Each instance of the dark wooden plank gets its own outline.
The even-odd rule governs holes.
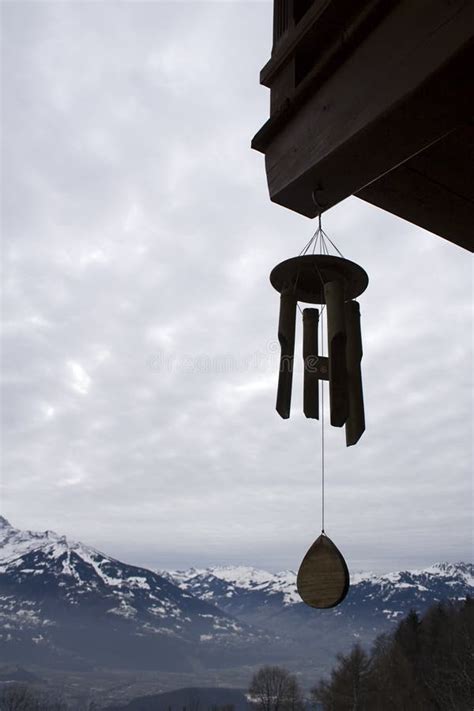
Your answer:
[[[404,164],[430,180],[444,186],[453,193],[474,203],[474,181],[473,177],[474,161],[474,125],[467,125],[458,129],[414,157]]]
[[[253,139],[252,147],[264,153],[272,139],[281,129],[331,75],[346,61],[357,47],[391,10],[398,0],[363,0],[356,3],[352,0],[344,2],[337,0],[329,0],[324,3],[324,7],[319,7],[319,13],[303,28],[298,24],[288,38],[286,54],[276,53],[261,73],[261,83],[271,87],[270,110],[270,118]]]
[[[471,75],[474,58],[472,36],[474,3],[457,1],[449,4],[440,1],[415,3],[402,2],[360,46],[353,55],[298,112],[272,140],[266,150],[266,166],[271,199],[311,218],[318,212],[311,199],[312,190],[319,184],[322,189],[318,195],[325,209],[367,185],[453,130],[469,115],[474,99]]]
[[[260,72],[260,83],[270,88],[276,75],[289,60],[294,56],[299,44],[309,37],[315,40],[320,47],[323,41],[328,39],[328,34],[336,32],[340,37],[342,28],[346,29],[353,15],[358,13],[367,2],[355,2],[351,0],[315,0],[311,7],[303,17],[297,26],[293,25],[290,32],[273,47],[271,58]]]
[[[357,193],[357,196],[364,200],[442,237],[470,251],[474,251],[474,203],[460,195],[453,192],[446,186],[430,179],[413,168],[409,162],[389,173]]]

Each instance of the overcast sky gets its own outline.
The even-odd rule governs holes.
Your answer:
[[[2,512],[17,528],[54,529],[130,562],[163,568],[243,563],[271,569],[295,568],[320,530],[320,429],[301,414],[301,371],[295,377],[292,419],[283,422],[276,413],[278,295],[267,278],[274,264],[298,253],[313,233],[316,223],[269,202],[262,155],[250,150],[250,139],[268,117],[269,94],[258,82],[259,71],[271,55],[271,2],[3,2],[3,285]],[[371,281],[361,300],[367,430],[358,446],[346,449],[343,430],[328,431],[326,529],[354,570],[389,570],[471,558],[472,300],[471,256],[464,250],[352,197],[324,215],[323,226],[345,255],[364,266]]]

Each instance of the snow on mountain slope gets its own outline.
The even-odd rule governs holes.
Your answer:
[[[236,567],[197,569],[175,573],[171,577],[186,591],[228,612],[242,621],[265,629],[283,639],[296,641],[302,659],[323,668],[331,657],[341,651],[346,652],[355,641],[369,646],[380,633],[389,632],[412,608],[422,613],[439,601],[464,599],[468,595],[473,596],[472,577],[473,565],[439,563],[422,570],[404,571],[383,575],[358,573],[353,576],[347,598],[337,607],[326,610],[315,610],[302,603],[296,591],[296,573],[289,571],[274,574],[249,568]]]
[[[38,532],[24,531],[13,528],[4,518],[0,516],[0,573],[17,571],[19,575],[25,575],[32,572],[37,576],[50,571],[52,565],[56,565],[59,560],[61,564],[56,572],[72,577],[79,585],[83,585],[85,581],[78,570],[78,560],[93,570],[105,585],[122,587],[126,585],[150,589],[144,578],[139,576],[130,576],[125,580],[123,576],[115,578],[109,574],[113,564],[121,566],[119,562],[82,543],[68,542],[65,536],[60,536],[53,531]],[[45,559],[33,569],[24,568],[24,556],[30,556],[34,553],[36,558],[41,554]]]
[[[330,610],[315,610],[302,604],[296,591],[296,574],[291,571],[273,573],[246,566],[226,566],[169,573],[158,573],[121,562],[81,543],[72,542],[50,530],[40,533],[17,530],[0,517],[0,654],[11,662],[58,666],[84,665],[179,671],[292,661],[296,668],[330,665],[333,654],[349,649],[354,640],[370,644],[379,633],[393,628],[394,624],[412,608],[422,612],[438,600],[461,599],[473,594],[473,565],[440,563],[421,570],[403,571],[384,575],[354,574],[348,596],[342,604]]]
[[[152,571],[123,563],[81,543],[71,542],[51,531],[39,533],[14,529],[5,519],[0,519],[0,647],[5,644],[11,657],[14,649],[29,647],[46,650],[63,649],[63,655],[84,657],[93,640],[98,663],[111,663],[117,658],[135,656],[142,665],[152,658],[163,665],[179,668],[193,665],[196,656],[202,659],[235,655],[237,649],[243,646],[248,649],[268,643],[269,635],[250,628],[226,613],[193,596],[168,579]]]
[[[284,604],[293,604],[301,601],[296,591],[296,574],[292,571],[284,571],[274,574],[264,570],[243,566],[222,566],[203,569],[192,568],[186,571],[170,571],[168,576],[184,589],[204,599],[214,602],[223,596],[231,598],[245,591],[250,592],[257,592],[267,595],[280,595]]]
[[[423,569],[383,574],[359,573],[352,576],[350,592],[345,602],[331,613],[336,615],[353,610],[360,616],[369,614],[393,620],[413,607],[421,611],[437,601],[447,599],[462,599],[474,592],[473,565],[463,563],[438,563]],[[275,574],[253,568],[238,567],[219,567],[171,572],[170,576],[185,590],[245,619],[254,619],[257,610],[263,613],[272,611],[272,619],[277,608],[282,612],[294,607],[305,609],[296,591],[296,574],[292,571],[286,571]]]

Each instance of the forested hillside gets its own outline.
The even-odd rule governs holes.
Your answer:
[[[328,680],[323,680],[311,691],[313,704],[321,704],[323,711],[433,711],[472,711],[474,698],[474,601],[468,597],[463,603],[440,603],[434,606],[421,618],[413,611],[400,622],[393,633],[378,636],[370,655],[357,643],[348,655],[339,655],[337,663]]]

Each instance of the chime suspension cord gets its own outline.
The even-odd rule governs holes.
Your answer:
[[[324,535],[325,529],[325,415],[324,392],[324,381],[321,379],[321,526],[322,526],[321,530]],[[322,356],[324,353],[324,316],[323,318],[324,305],[321,311],[321,340]]]
[[[322,249],[323,245],[323,238],[322,229],[321,218],[321,214],[319,214],[318,217],[318,227],[316,232],[317,236],[317,237],[314,242],[313,247],[313,254],[315,253],[317,245],[319,238],[320,244],[320,249]]]
[[[343,255],[336,245],[329,237],[325,231],[319,225],[318,228],[299,254],[299,256],[304,256],[311,250],[312,255],[316,253],[319,245],[319,253],[329,255],[329,249],[327,243],[328,241],[341,258]]]
[[[321,213],[318,214],[318,226],[311,238],[300,253],[300,256],[306,255],[312,247],[312,254],[315,254],[319,244],[319,253],[325,255],[329,255],[329,250],[327,242],[332,246],[339,256],[343,258],[342,253],[322,228]],[[321,532],[325,535],[325,414],[324,391],[324,381],[321,379]],[[324,357],[324,316],[325,304],[322,304],[320,317],[321,339],[321,357]],[[324,294],[324,281],[321,273],[316,265],[317,272],[321,282],[323,292]],[[313,198],[317,207],[320,208],[313,193]],[[303,313],[298,303],[299,313]]]
[[[323,535],[325,532],[325,418],[324,395],[324,381],[321,379],[321,530]],[[318,227],[313,235],[300,254],[300,256],[307,254],[311,247],[314,255],[319,243],[319,253],[328,255],[329,251],[326,242],[325,237],[332,243],[322,229],[321,222],[321,216],[319,214]],[[320,316],[321,341],[322,357],[324,356],[324,316],[325,304],[322,304]],[[316,264],[317,273],[321,283],[322,292],[324,293],[324,281],[321,273]],[[298,306],[301,314],[302,312],[298,304]],[[333,245],[338,252],[337,248]]]
[[[325,534],[325,414],[324,381],[321,379],[321,533]],[[325,240],[325,234],[322,229],[321,222],[321,214],[319,217],[320,249],[322,254],[329,254]],[[321,356],[324,356],[325,343],[324,336],[324,316],[325,304],[323,304],[321,310]],[[321,274],[318,269],[319,277],[321,281],[322,292],[324,293],[324,281]]]
[[[299,254],[298,256],[302,256],[306,254],[313,244],[313,243],[318,241],[319,237],[319,232],[317,229],[315,232]]]
[[[339,255],[339,256],[343,258],[343,254],[341,252],[335,244],[323,230],[322,231],[323,239],[327,240],[329,242]],[[327,244],[326,246],[327,254],[329,254],[329,252],[327,249]]]

